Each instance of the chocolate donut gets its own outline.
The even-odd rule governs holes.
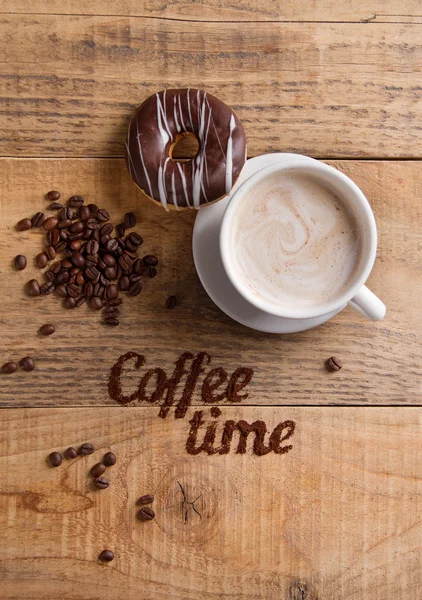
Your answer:
[[[129,125],[126,146],[126,161],[130,175],[139,188],[153,200],[163,205],[167,210],[173,208],[179,210],[189,208],[199,209],[201,205],[215,201],[229,193],[238,177],[246,159],[246,140],[243,126],[231,108],[215,97],[203,91],[195,89],[168,89],[152,95],[139,107]],[[176,143],[185,135],[194,134],[199,142],[199,150],[195,157],[185,162],[172,160],[172,151]]]

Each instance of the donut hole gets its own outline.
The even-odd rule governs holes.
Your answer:
[[[172,161],[177,162],[187,162],[195,158],[199,151],[199,141],[195,133],[190,132],[177,133],[175,140],[171,145],[169,151],[169,156]]]

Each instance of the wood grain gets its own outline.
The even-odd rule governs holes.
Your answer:
[[[230,2],[219,0],[208,0],[204,2],[181,0],[108,0],[94,0],[88,3],[81,0],[14,0],[12,5],[8,0],[0,0],[0,13],[63,14],[134,16],[165,19],[212,21],[291,21],[366,22],[370,23],[387,22],[422,22],[422,14],[419,0],[373,0],[362,2],[338,2],[338,0],[326,0],[318,2],[310,2],[306,0],[267,0],[261,3],[254,0],[234,0]]]
[[[250,156],[273,151],[294,151],[318,157],[422,157],[421,26],[416,24],[315,23],[235,23],[191,22],[127,17],[47,15],[3,15],[0,21],[0,94],[1,100],[0,155],[8,156],[122,156],[127,124],[134,108],[152,93],[165,87],[202,87],[215,94],[234,107],[246,128]]]
[[[232,452],[225,456],[188,455],[183,448],[189,428],[188,420],[158,419],[155,409],[37,409],[1,411],[0,509],[0,575],[3,600],[41,600],[61,598],[65,600],[162,600],[221,600],[227,597],[237,600],[380,600],[419,600],[421,591],[422,525],[421,409],[355,408],[225,408],[220,419],[263,419],[270,428],[286,418],[297,423],[288,454],[253,456],[250,446],[243,456]],[[65,462],[56,470],[45,463],[49,452],[91,441],[96,449],[95,454]],[[107,490],[93,490],[88,469],[110,449],[117,455],[117,464],[106,472],[111,484]],[[137,497],[153,492],[156,519],[146,524],[135,520]],[[114,550],[116,557],[112,564],[100,564],[96,557],[105,547]],[[188,502],[184,502],[179,483],[183,487]],[[199,516],[189,503],[199,497],[195,504]]]
[[[131,362],[123,381],[127,394],[136,390],[144,370],[161,366],[170,377],[175,362],[182,352],[207,352],[211,358],[210,368],[223,366],[229,374],[239,367],[252,368],[254,372],[246,404],[421,404],[422,328],[420,301],[422,294],[420,262],[421,229],[420,208],[422,162],[335,161],[331,163],[351,176],[368,196],[376,215],[379,231],[378,258],[368,284],[385,302],[388,308],[386,320],[378,323],[369,322],[349,308],[330,322],[316,329],[296,335],[278,336],[252,331],[236,323],[222,313],[207,296],[196,275],[191,254],[191,235],[195,215],[191,213],[169,214],[143,197],[130,180],[123,161],[118,159],[61,160],[1,159],[0,164],[0,273],[2,294],[1,325],[2,338],[1,363],[33,354],[37,361],[37,371],[1,376],[0,399],[2,405],[17,406],[116,405],[107,388],[110,370],[120,356],[131,350],[146,356],[146,367],[137,371]],[[61,189],[65,198],[76,192],[108,209],[117,224],[127,210],[135,210],[139,224],[137,229],[145,239],[143,252],[156,254],[160,258],[159,277],[146,281],[141,297],[124,299],[120,327],[111,330],[101,325],[101,316],[86,306],[67,312],[56,297],[26,298],[23,290],[25,281],[42,275],[31,260],[43,247],[42,234],[36,230],[20,233],[13,230],[17,221],[45,207],[44,193],[50,189]],[[343,358],[344,368],[338,374],[327,374],[323,361],[333,354]],[[28,256],[28,268],[20,273],[11,268],[12,258],[22,251]],[[37,330],[46,321],[57,325],[57,332],[47,339],[37,336]],[[169,294],[178,296],[180,305],[170,312],[163,307]],[[193,396],[193,404],[201,404],[203,373]]]

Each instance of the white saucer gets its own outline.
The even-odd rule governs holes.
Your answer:
[[[193,235],[193,255],[196,269],[202,285],[210,297],[218,307],[234,320],[246,326],[256,330],[272,333],[293,333],[303,331],[317,326],[327,321],[340,311],[339,310],[316,318],[306,319],[288,319],[264,313],[244,299],[232,285],[225,272],[221,259],[219,245],[219,233],[224,212],[230,197],[209,206],[204,206],[199,210],[195,221]],[[236,184],[233,189],[232,194],[242,182],[257,171],[271,164],[282,161],[297,155],[281,153],[258,156],[247,161]],[[315,161],[311,158],[299,156],[306,163]]]

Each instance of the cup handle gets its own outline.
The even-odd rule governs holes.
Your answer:
[[[367,318],[374,321],[381,320],[383,319],[386,313],[386,306],[378,297],[365,286],[364,285],[348,303],[351,307]]]

